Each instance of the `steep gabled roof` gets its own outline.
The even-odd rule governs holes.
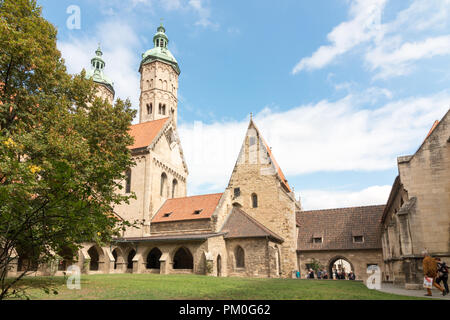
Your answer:
[[[253,119],[250,120],[249,129],[252,125],[254,127],[262,141],[268,153],[270,159],[274,166],[281,181],[283,186],[289,191],[287,192],[292,192],[287,180],[280,167],[275,159],[271,149],[268,144],[262,136],[259,130],[253,121]]]
[[[284,239],[276,234],[270,230],[253,218],[240,209],[236,207],[234,207],[231,212],[220,232],[227,234],[223,237],[226,239],[241,238],[269,238],[273,241],[279,243],[284,242]]]
[[[271,149],[267,143],[261,135],[261,138],[266,148],[270,158],[276,169],[279,177],[282,183],[287,189],[290,192],[292,192],[287,180],[284,175],[273,154]]]
[[[179,198],[168,199],[158,211],[150,223],[157,223],[181,221],[191,220],[210,219],[216,208],[222,195],[222,193],[203,195]],[[198,214],[195,214],[195,211],[200,211]]]
[[[381,249],[381,220],[385,206],[383,205],[344,208],[308,211],[302,211],[297,213],[297,222],[300,226],[300,230],[298,234],[298,241],[297,250],[301,251],[332,250],[367,249]],[[359,243],[353,242],[353,236],[364,236],[364,243]],[[322,237],[322,243],[313,243],[313,238]]]
[[[129,131],[130,135],[134,138],[134,144],[131,146],[129,146],[129,149],[133,149],[144,148],[150,146],[153,141],[163,128],[167,122],[168,122],[169,118],[164,118],[162,119],[145,122],[131,126]]]

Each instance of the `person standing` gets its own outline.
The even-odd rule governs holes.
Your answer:
[[[425,276],[433,279],[433,286],[434,286],[440,290],[444,296],[448,293],[437,283],[436,284],[437,271],[438,267],[437,266],[437,260],[430,256],[427,251],[423,251],[422,253],[424,257],[423,262],[423,271]],[[430,288],[426,288],[428,293],[424,295],[426,296],[432,296],[432,293]]]
[[[448,280],[448,267],[445,261],[443,262],[442,263],[440,258],[436,258],[437,262],[438,272],[438,276],[436,280],[436,282],[439,286],[441,281],[443,282],[444,287],[447,294],[449,293]]]

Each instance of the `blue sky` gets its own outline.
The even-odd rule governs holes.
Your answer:
[[[449,26],[450,0],[360,0],[308,1],[286,0],[277,2],[260,0],[235,1],[179,0],[100,0],[69,1],[39,0],[46,18],[59,28],[58,44],[70,73],[76,73],[87,67],[99,41],[102,45],[107,75],[114,81],[117,97],[130,99],[137,109],[139,98],[139,66],[141,54],[152,47],[152,38],[162,18],[170,41],[169,48],[179,62],[181,73],[179,81],[179,134],[190,172],[188,194],[197,194],[222,191],[227,183],[243,139],[251,111],[264,137],[272,147],[276,158],[306,209],[312,209],[385,203],[397,171],[395,157],[415,153],[434,121],[442,118],[450,104],[450,30]],[[66,11],[71,4],[80,7],[81,29],[68,29],[66,22],[70,15]]]

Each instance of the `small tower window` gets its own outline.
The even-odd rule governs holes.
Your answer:
[[[167,175],[164,173],[162,173],[161,178],[160,195],[161,197],[165,197],[166,195],[167,178]]]
[[[131,193],[131,170],[128,170],[126,173],[126,188],[125,192],[127,193]]]
[[[258,206],[258,198],[256,194],[254,194],[256,193],[252,194],[252,206],[253,208],[257,208]]]
[[[147,105],[147,112],[148,114],[152,114],[152,103],[148,104]]]
[[[242,247],[238,246],[237,246],[235,250],[235,258],[236,268],[245,268],[245,253]]]
[[[172,185],[172,198],[175,198],[177,194],[178,185],[178,181],[175,179],[174,178]]]
[[[240,196],[240,188],[234,188],[234,198],[236,198]]]

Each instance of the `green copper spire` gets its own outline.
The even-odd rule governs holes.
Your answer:
[[[158,60],[171,65],[176,72],[180,75],[180,71],[178,63],[167,47],[169,42],[169,40],[165,32],[166,31],[164,27],[161,22],[161,25],[157,29],[157,33],[154,35],[153,40],[154,47],[143,54],[142,57],[141,67],[146,64]]]
[[[95,57],[91,59],[91,63],[92,69],[86,73],[86,77],[87,79],[91,79],[95,82],[104,85],[113,92],[113,95],[115,93],[114,88],[113,89],[114,83],[107,77],[106,77],[103,71],[105,67],[106,64],[102,57],[103,54],[99,43],[98,49],[95,51],[96,55]]]

